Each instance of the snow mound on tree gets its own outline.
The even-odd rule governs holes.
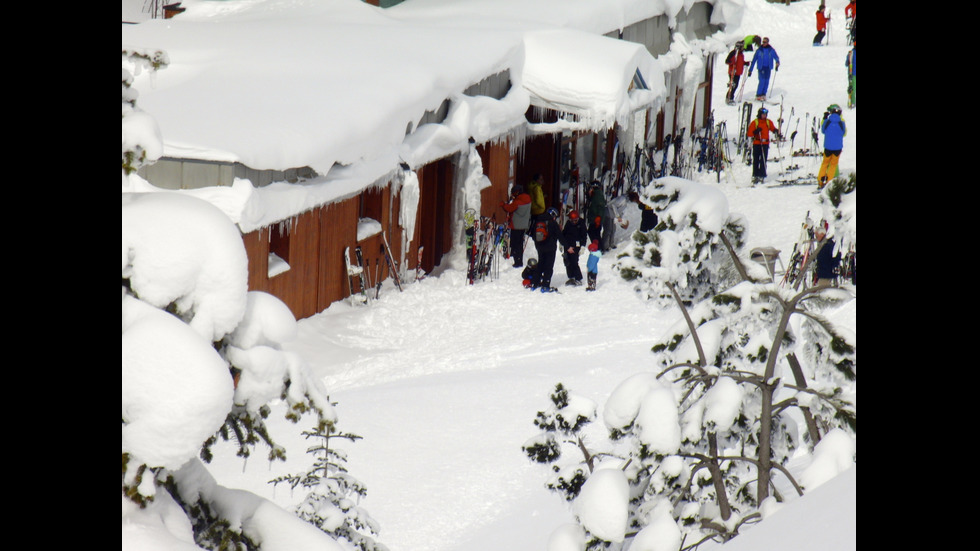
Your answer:
[[[126,422],[122,427],[122,452],[132,454],[148,465],[175,469],[197,455],[203,442],[219,429],[232,405],[233,385],[227,365],[210,343],[177,318],[164,312],[147,313],[145,303],[140,307],[138,299],[127,297],[123,304],[125,325],[127,320],[126,311],[142,311],[143,315],[124,330],[122,338],[122,417]]]
[[[189,325],[208,341],[217,341],[235,328],[241,319],[246,305],[247,279],[247,258],[240,232],[223,212],[206,201],[184,194],[164,192],[143,194],[131,193],[122,195],[122,277],[129,280],[132,290],[143,300],[159,308],[164,308],[173,303],[181,316],[189,318]]]
[[[573,503],[573,511],[587,530],[592,534],[606,541],[619,542],[624,541],[628,517],[629,485],[625,473],[619,468],[600,468],[585,481],[579,495]]]

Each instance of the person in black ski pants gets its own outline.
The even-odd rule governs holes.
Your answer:
[[[562,233],[566,242],[572,244],[571,248],[574,252],[565,251],[563,254],[563,259],[568,280],[566,285],[581,285],[583,276],[579,263],[579,255],[581,248],[587,244],[588,238],[587,228],[584,220],[580,217],[578,212],[574,210],[569,213],[569,219],[566,223]]]
[[[652,207],[647,205],[641,201],[638,193],[633,191],[628,194],[629,199],[637,205],[641,212],[641,219],[640,232],[646,232],[652,230],[658,224],[659,220],[658,216]]]
[[[816,257],[816,286],[830,286],[836,276],[835,271],[841,261],[841,255],[839,251],[835,256],[834,251],[836,244],[833,238],[827,237],[827,223],[823,221],[816,226],[814,231],[814,235],[816,243],[824,242]]]
[[[544,292],[552,289],[551,284],[558,244],[560,243],[564,251],[569,252],[573,251],[571,244],[566,240],[556,219],[558,214],[554,207],[549,207],[535,224],[543,222],[548,233],[540,242],[535,235],[538,256],[538,267],[540,271],[540,286]]]

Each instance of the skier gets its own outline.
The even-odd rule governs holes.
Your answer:
[[[743,50],[747,52],[753,52],[753,45],[757,47],[762,45],[762,38],[757,35],[748,35],[742,40],[743,46]]]
[[[616,197],[608,201],[607,199],[605,213],[601,220],[602,228],[600,243],[600,249],[604,252],[611,250],[615,245],[614,239],[616,232],[616,225],[626,230],[629,224],[628,220],[623,220],[622,215],[622,209],[625,205],[624,197]]]
[[[849,38],[852,41],[856,39],[856,0],[850,0],[844,10],[847,23],[847,27],[850,31]]]
[[[770,133],[774,133],[778,139],[780,134],[774,125],[767,117],[768,111],[765,107],[760,107],[757,113],[757,118],[750,123],[747,130],[747,136],[752,138],[752,153],[753,173],[752,184],[762,182],[767,176],[766,166],[768,154],[770,137]]]
[[[759,49],[753,56],[747,76],[751,77],[754,69],[758,66],[759,76],[759,84],[757,90],[756,101],[765,101],[768,91],[771,72],[773,68],[778,72],[780,61],[776,50],[770,45],[768,37],[763,37],[761,45]]]
[[[528,190],[531,201],[531,220],[537,220],[545,212],[546,206],[542,185],[542,173],[536,173],[528,185]]]
[[[839,251],[835,256],[834,251],[836,244],[833,238],[826,237],[827,233],[827,221],[821,221],[814,230],[814,235],[816,242],[815,246],[819,246],[820,242],[824,240],[824,244],[817,254],[816,259],[816,279],[815,286],[830,286],[835,276],[835,271],[841,260],[841,255]]]
[[[585,221],[580,218],[577,211],[573,210],[569,214],[569,218],[562,232],[567,242],[571,244],[574,252],[564,251],[563,255],[563,259],[568,280],[565,285],[573,285],[577,286],[582,284],[582,272],[579,265],[579,255],[581,248],[586,245],[588,237]]]
[[[540,272],[540,287],[543,292],[555,291],[551,284],[558,243],[560,243],[564,252],[573,252],[573,248],[563,235],[557,221],[558,213],[554,207],[549,207],[545,212],[535,223],[533,231],[538,254],[538,268]]]
[[[813,42],[813,46],[821,46],[826,30],[826,24],[830,21],[830,17],[825,14],[825,6],[822,1],[816,12],[816,25],[817,33],[814,37]]]
[[[652,207],[642,202],[639,197],[638,193],[634,191],[629,194],[630,200],[635,203],[641,212],[641,223],[639,228],[641,232],[646,232],[651,230],[658,224],[659,220],[658,216]]]
[[[586,209],[588,216],[588,235],[591,240],[597,242],[601,241],[602,229],[602,221],[606,208],[606,199],[603,192],[601,183],[598,181],[594,181],[589,190],[589,197]]]
[[[728,91],[726,95],[726,103],[729,105],[734,105],[734,96],[739,84],[740,78],[744,70],[745,60],[743,51],[744,47],[742,42],[737,42],[732,50],[728,55],[726,59],[726,65],[728,65],[728,72],[729,78]]]
[[[856,40],[852,41],[853,47],[848,53],[846,59],[845,64],[848,70],[848,86],[847,90],[849,99],[848,104],[849,108],[852,108],[856,106]]]
[[[824,136],[824,157],[818,172],[818,189],[822,189],[836,174],[839,160],[843,145],[843,138],[846,134],[846,126],[841,116],[842,109],[835,103],[827,107],[821,129]]]
[[[527,260],[526,266],[522,272],[521,276],[523,281],[523,286],[531,290],[536,290],[540,283],[540,272],[537,259],[532,257]]]
[[[522,186],[518,184],[513,186],[509,203],[501,202],[500,206],[508,215],[508,227],[510,231],[510,253],[514,260],[513,267],[518,268],[523,267],[523,257],[525,236],[530,226],[531,214],[531,197],[523,191]]]
[[[596,283],[598,268],[598,263],[602,254],[598,246],[597,242],[593,241],[588,245],[589,255],[587,262],[587,272],[588,284],[587,291],[593,291],[596,289]]]

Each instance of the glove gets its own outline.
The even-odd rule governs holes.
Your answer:
[[[756,128],[753,133],[756,136],[761,136],[761,128]]]
[[[751,69],[748,73],[748,77],[751,77],[752,76],[752,72]]]
[[[778,72],[779,68],[779,64],[776,64],[775,69],[776,72]]]

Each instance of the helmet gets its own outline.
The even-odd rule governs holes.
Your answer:
[[[760,116],[764,114],[768,115],[768,109],[767,109],[764,107],[760,107],[757,113],[757,116]]]
[[[549,207],[546,212],[549,216],[553,218],[557,218],[558,216],[558,211],[553,207]]]
[[[841,113],[842,111],[841,107],[839,105],[835,104],[831,104],[826,110],[832,113]]]
[[[533,268],[538,264],[538,260],[535,258],[529,258],[526,263],[528,267]]]
[[[569,218],[574,221],[575,219],[576,221],[579,217],[579,213],[577,211],[573,210],[569,213]]]

